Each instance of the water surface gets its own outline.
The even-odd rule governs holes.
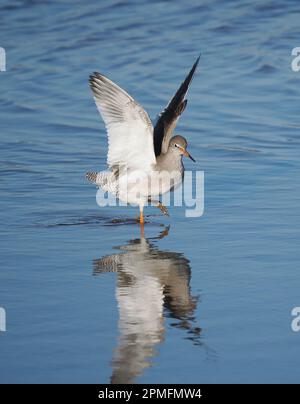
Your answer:
[[[1,168],[0,185],[1,260],[0,281],[0,304],[7,312],[7,333],[0,333],[0,382],[136,383],[299,382],[300,334],[291,331],[291,309],[300,305],[299,240],[300,213],[299,152],[299,74],[291,70],[291,49],[299,45],[299,1],[187,1],[183,2],[143,1],[38,2],[31,0],[1,1],[1,46],[7,50],[7,71],[0,73]],[[205,212],[201,218],[185,218],[184,208],[170,208],[170,219],[161,216],[155,208],[148,208],[144,236],[133,219],[137,213],[133,208],[98,208],[95,199],[95,189],[83,179],[86,171],[104,169],[106,159],[106,136],[88,87],[88,74],[98,70],[118,83],[142,104],[154,119],[177,88],[200,52],[202,56],[198,72],[190,90],[188,105],[176,131],[185,136],[197,164],[187,161],[186,169],[205,170]]]

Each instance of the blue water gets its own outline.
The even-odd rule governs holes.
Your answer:
[[[291,50],[300,44],[299,1],[127,1],[66,1],[2,0],[0,4],[1,26],[0,46],[6,49],[6,72],[0,72],[1,171],[0,182],[1,263],[0,276],[0,306],[6,309],[7,332],[0,332],[0,382],[140,383],[299,382],[300,334],[291,330],[291,309],[300,305],[299,239],[300,217],[299,148],[299,116],[300,74],[291,70]],[[99,70],[118,83],[140,102],[154,119],[183,79],[200,52],[202,56],[199,69],[190,89],[188,105],[176,130],[189,140],[189,149],[198,163],[186,162],[186,168],[205,171],[205,212],[201,218],[186,218],[183,207],[170,208],[171,218],[164,218],[153,207],[147,210],[145,237],[141,237],[139,226],[131,220],[138,212],[132,207],[98,208],[93,187],[84,180],[85,171],[105,169],[107,143],[103,122],[99,117],[88,86],[88,74]]]

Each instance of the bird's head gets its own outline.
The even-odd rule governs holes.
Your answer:
[[[193,157],[192,157],[186,149],[187,147],[187,142],[185,138],[179,135],[175,135],[170,141],[169,146],[173,152],[180,154],[178,155],[183,155],[190,158],[194,163],[195,161]]]

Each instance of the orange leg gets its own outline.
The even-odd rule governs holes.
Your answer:
[[[139,220],[141,225],[144,224],[144,219],[143,210],[143,206],[140,206],[140,220]]]
[[[140,237],[143,238],[144,238],[144,226],[145,228],[144,223],[140,223]]]
[[[140,224],[144,224],[144,217],[143,212],[140,212]]]

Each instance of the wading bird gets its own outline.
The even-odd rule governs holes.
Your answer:
[[[108,136],[108,154],[107,159],[108,169],[100,172],[87,172],[86,178],[104,190],[113,194],[122,201],[139,206],[140,212],[139,220],[142,225],[144,221],[143,209],[145,205],[149,203],[156,205],[167,216],[169,210],[160,202],[159,197],[180,185],[183,179],[184,169],[181,156],[186,156],[195,161],[187,150],[187,142],[185,138],[178,135],[172,136],[179,117],[186,108],[187,101],[185,97],[199,61],[198,57],[186,78],[169,103],[161,113],[154,128],[147,113],[133,98],[117,85],[102,74],[95,72],[90,77],[90,85],[96,105],[105,123]]]

